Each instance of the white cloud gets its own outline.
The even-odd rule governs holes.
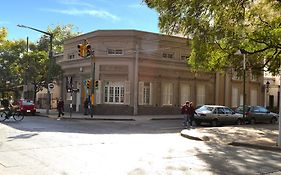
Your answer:
[[[68,5],[69,6],[73,5],[78,6],[91,7],[91,8],[95,6],[90,3],[84,2],[80,0],[58,0],[57,2],[61,4]]]
[[[87,9],[83,10],[79,10],[75,8],[67,10],[51,9],[44,9],[42,10],[52,12],[59,13],[69,15],[77,16],[80,15],[89,15],[95,17],[107,19],[110,19],[114,21],[119,21],[120,19],[120,18],[108,12],[103,10]]]

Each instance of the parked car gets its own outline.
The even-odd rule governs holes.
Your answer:
[[[28,100],[19,100],[17,105],[18,105],[20,111],[24,114],[30,114],[35,115],[36,111],[36,107],[34,103],[32,102],[34,101]]]
[[[204,123],[208,123],[212,125],[213,126],[217,126],[225,124],[239,124],[239,125],[243,123],[242,117],[244,117],[240,114],[235,113],[232,109],[228,108],[230,107],[215,105],[204,105],[195,110],[196,113],[194,117],[194,122],[195,120],[196,125],[199,125],[204,122]]]
[[[261,122],[274,123],[272,124],[277,123],[279,116],[278,114],[270,112],[270,111],[265,108],[261,106],[245,106],[245,122],[247,122],[253,124],[258,123],[256,122]],[[243,106],[239,106],[235,111],[236,113],[243,114]]]

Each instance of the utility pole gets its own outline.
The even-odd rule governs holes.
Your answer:
[[[53,41],[53,34],[48,32],[43,31],[35,28],[23,25],[18,25],[20,24],[16,25],[19,27],[26,28],[42,33],[49,36],[50,40],[49,43],[50,41],[49,57],[49,67],[47,75],[47,82],[46,80],[47,85],[48,85],[51,78],[50,75],[50,68],[52,65],[53,47],[52,49],[53,45],[52,43]],[[46,114],[48,115],[49,113],[51,98],[50,90],[47,87],[47,105]]]

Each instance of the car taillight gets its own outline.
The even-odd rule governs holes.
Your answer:
[[[252,113],[249,112],[246,112],[245,115],[248,116]]]

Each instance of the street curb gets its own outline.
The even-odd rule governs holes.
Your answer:
[[[107,118],[73,118],[67,117],[67,118],[65,117],[60,118],[63,120],[94,120],[109,121],[136,121],[133,119],[125,119],[123,118],[124,119],[120,118],[122,119],[115,118],[117,119]],[[52,117],[45,115],[40,115],[40,114],[37,116],[43,117],[47,117],[53,119],[57,119],[57,117]]]
[[[237,146],[241,146],[250,148],[259,149],[266,150],[270,151],[281,152],[281,148],[273,146],[267,146],[255,144],[252,144],[240,142],[232,142],[227,145]]]
[[[149,119],[152,120],[182,120],[182,118],[151,118],[153,119]]]

